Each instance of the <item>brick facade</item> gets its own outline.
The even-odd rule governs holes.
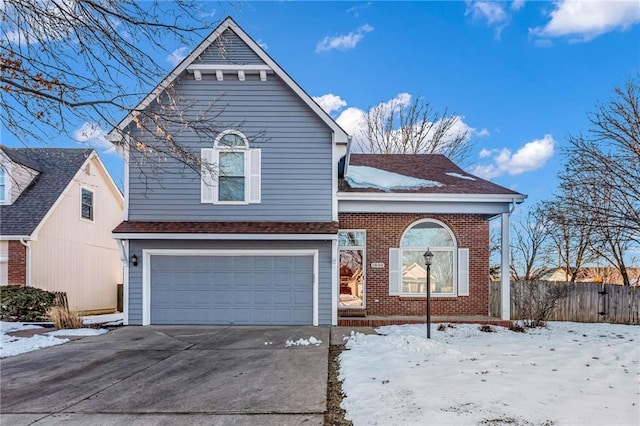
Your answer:
[[[8,243],[8,285],[15,285],[26,286],[26,270],[27,264],[26,257],[27,249],[20,241],[14,240],[10,240]]]
[[[412,224],[421,219],[435,219],[447,225],[454,234],[459,248],[469,248],[469,296],[447,297],[432,297],[431,314],[439,316],[466,315],[488,315],[489,309],[489,223],[482,215],[466,214],[437,214],[433,215],[405,213],[340,213],[339,217],[340,229],[366,230],[366,315],[379,315],[384,316],[393,315],[414,316],[426,314],[425,297],[402,297],[389,295],[389,248],[398,248],[404,231]],[[376,269],[370,267],[371,263],[384,263],[384,268]],[[339,311],[339,316],[358,314],[354,311]]]

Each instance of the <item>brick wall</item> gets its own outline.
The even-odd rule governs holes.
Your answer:
[[[404,213],[340,213],[339,218],[340,229],[366,229],[366,315],[426,315],[425,297],[417,297],[411,298],[389,295],[389,248],[398,248],[403,233],[411,224],[421,219],[436,219],[448,226],[454,234],[459,248],[469,248],[469,296],[450,297],[446,298],[432,297],[431,315],[488,315],[489,309],[489,224],[481,215],[463,214],[442,214],[432,215]],[[375,262],[384,263],[384,268],[376,269],[371,268],[370,264]]]
[[[12,240],[8,242],[8,284],[26,286],[26,248],[20,241]]]

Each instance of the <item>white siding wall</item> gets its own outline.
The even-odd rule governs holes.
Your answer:
[[[111,236],[111,232],[122,219],[123,203],[119,196],[108,183],[108,177],[95,159],[91,163],[89,176],[82,171],[39,231],[36,240],[31,242],[31,286],[48,290],[67,292],[70,309],[84,311],[110,309],[116,309],[117,283],[122,283],[122,263],[119,258],[117,243]],[[81,190],[84,187],[94,192],[94,222],[81,219]]]

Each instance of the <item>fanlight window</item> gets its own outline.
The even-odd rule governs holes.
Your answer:
[[[427,246],[434,254],[430,271],[431,275],[430,279],[431,293],[435,295],[455,295],[456,243],[452,232],[439,222],[429,220],[417,223],[405,231],[401,241],[401,282],[400,293],[406,295],[426,295],[427,272],[423,256]]]

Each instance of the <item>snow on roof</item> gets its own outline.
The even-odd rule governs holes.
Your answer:
[[[352,188],[376,188],[384,191],[388,191],[400,189],[414,189],[426,187],[438,187],[445,186],[441,183],[436,181],[416,178],[395,173],[367,166],[352,166],[348,167],[348,175],[344,178]]]
[[[475,181],[477,179],[473,177],[472,176],[464,175],[458,173],[452,172],[447,172],[446,175],[463,179]]]

